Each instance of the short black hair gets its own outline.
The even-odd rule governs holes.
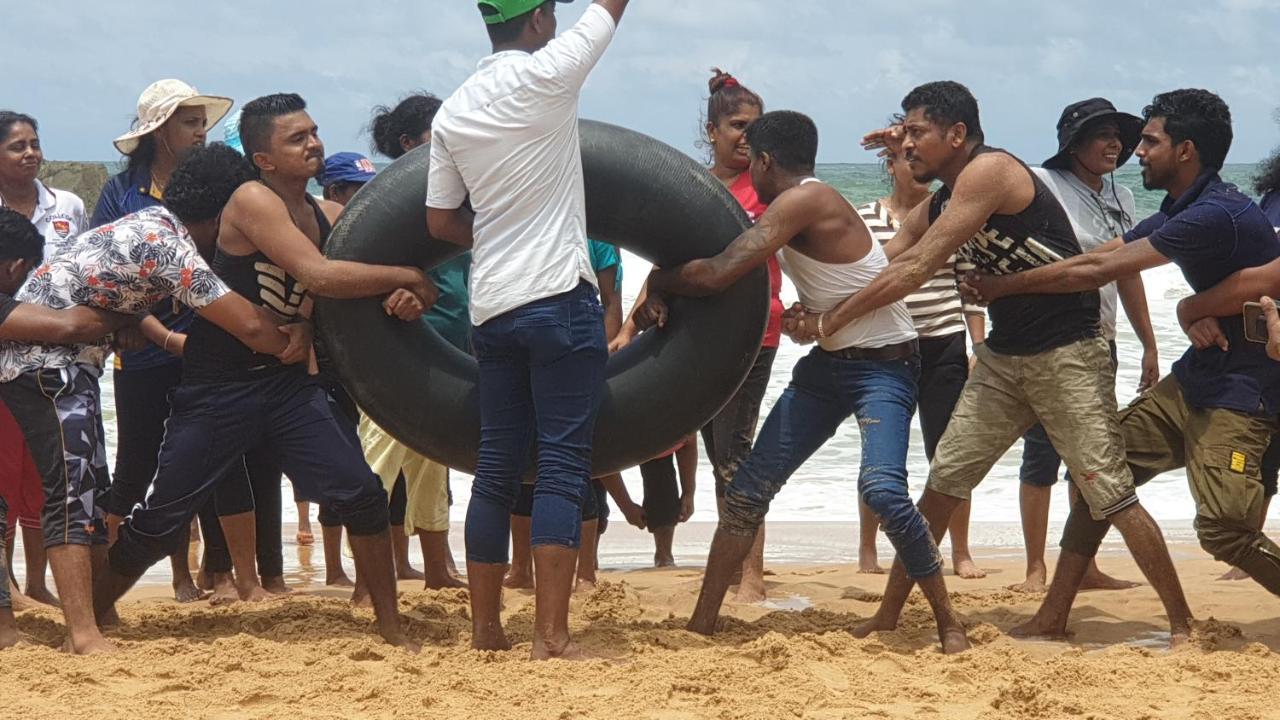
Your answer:
[[[773,111],[760,116],[746,129],[746,141],[755,155],[768,154],[778,166],[793,172],[811,171],[815,167],[818,144],[818,132],[815,123],[806,115],[792,111]]]
[[[335,197],[353,188],[358,188],[362,187],[367,183],[352,181],[338,181],[322,187],[322,190],[324,199],[331,200]]]
[[[502,23],[486,25],[492,45],[505,45],[517,42],[531,18],[534,11],[540,8],[544,8],[548,5],[554,5],[556,0],[548,0],[528,12]],[[480,5],[481,15],[490,15],[499,12],[490,5]]]
[[[38,134],[39,128],[37,121],[30,116],[25,114],[7,110],[0,110],[0,143],[6,142],[15,125],[21,123],[30,125],[33,130]]]
[[[240,118],[240,133],[242,145],[246,156],[251,157],[258,152],[264,152],[269,148],[271,135],[274,129],[274,122],[278,117],[306,110],[307,105],[301,96],[293,93],[279,93],[258,98],[249,102],[243,107]]]
[[[370,129],[375,150],[388,158],[397,159],[405,153],[399,139],[404,136],[418,138],[431,128],[434,119],[442,104],[441,99],[432,94],[420,92],[408,96],[398,103],[394,109],[386,106],[375,107]]]
[[[258,178],[258,174],[251,162],[235,150],[221,142],[207,146],[194,148],[183,160],[173,174],[164,192],[164,204],[184,223],[202,222],[217,218],[240,185]]]
[[[1216,93],[1201,89],[1180,89],[1156,95],[1143,112],[1144,121],[1149,121],[1155,118],[1164,118],[1165,131],[1176,145],[1189,139],[1196,146],[1203,169],[1221,170],[1233,139],[1232,119],[1228,105]]]
[[[7,207],[0,206],[0,261],[27,260],[34,264],[42,261],[44,249],[44,237],[24,214]]]
[[[926,118],[940,126],[949,127],[961,122],[967,127],[967,137],[981,143],[985,138],[981,126],[978,104],[976,99],[967,87],[955,81],[935,81],[918,86],[908,93],[901,103],[903,113],[909,113],[916,109],[922,109]]]

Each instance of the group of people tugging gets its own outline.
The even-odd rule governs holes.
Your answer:
[[[1029,565],[1023,589],[1044,589],[1048,494],[1065,462],[1073,502],[1052,584],[1041,608],[1015,635],[1063,636],[1077,589],[1124,584],[1097,571],[1093,556],[1113,523],[1166,608],[1175,644],[1186,638],[1192,616],[1162,536],[1134,489],[1159,473],[1185,467],[1197,508],[1195,526],[1205,550],[1280,595],[1280,548],[1261,532],[1278,465],[1267,453],[1280,411],[1280,319],[1267,295],[1280,291],[1280,221],[1218,176],[1233,137],[1228,106],[1208,90],[1178,90],[1157,95],[1139,118],[1096,98],[1068,105],[1057,126],[1059,151],[1036,169],[984,141],[976,99],[958,82],[932,82],[910,90],[892,124],[862,140],[882,156],[892,192],[860,209],[814,175],[819,132],[802,113],[766,110],[761,96],[716,70],[705,115],[711,169],[755,223],[717,256],[653,270],[629,318],[622,315],[618,250],[587,239],[577,119],[580,90],[612,39],[628,0],[595,0],[575,25],[557,37],[556,1],[478,0],[494,51],[448,100],[417,94],[374,115],[374,147],[391,159],[428,144],[431,162],[424,220],[431,236],[469,250],[434,271],[328,260],[323,244],[347,201],[376,171],[367,157],[347,152],[328,158],[302,97],[281,93],[252,100],[227,122],[227,145],[204,142],[233,104],[169,79],[144,91],[135,128],[115,142],[128,166],[109,182],[91,219],[77,197],[36,180],[42,157],[34,118],[0,112],[0,523],[22,527],[30,597],[49,602],[42,562],[48,553],[73,653],[111,650],[100,629],[116,622],[114,604],[155,562],[170,556],[178,599],[253,600],[284,591],[279,483],[287,475],[301,509],[298,542],[311,542],[308,503],[319,503],[329,583],[342,584],[340,534],[345,527],[356,567],[355,600],[373,606],[383,639],[413,649],[396,612],[396,578],[423,578],[428,588],[459,586],[448,544],[449,473],[361,417],[310,326],[312,298],[379,298],[389,317],[426,322],[480,365],[481,442],[464,531],[475,649],[510,649],[500,616],[503,586],[536,588],[533,658],[575,657],[567,616],[575,583],[591,585],[610,495],[630,523],[654,532],[657,564],[670,564],[673,527],[692,516],[698,436],[643,466],[644,504],[633,502],[619,476],[590,479],[591,440],[608,357],[643,332],[663,332],[671,295],[715,295],[758,267],[768,267],[773,297],[765,342],[742,388],[700,434],[715,474],[720,519],[690,631],[713,634],[725,593],[736,583],[740,600],[763,599],[764,520],[772,499],[791,475],[852,415],[861,429],[862,571],[876,572],[875,531],[882,528],[897,552],[881,609],[854,634],[892,630],[915,583],[933,606],[944,651],[967,649],[964,626],[949,604],[937,542],[951,529],[957,573],[979,575],[966,546],[969,495],[1016,439],[1025,438],[1022,498]],[[1196,293],[1177,307],[1192,346],[1162,380],[1140,272],[1172,261]],[[1120,304],[1144,345],[1140,398],[1117,412],[1115,327]],[[814,344],[755,436],[762,401],[781,337]],[[1132,194],[1110,175],[1136,154],[1146,188],[1168,193],[1159,213],[1138,222]],[[911,419],[918,409],[931,469],[918,505],[908,495],[906,459]],[[107,472],[100,378],[113,351],[118,448],[114,473]],[[1241,304],[1263,299],[1271,343],[1246,339]],[[0,582],[0,648],[17,642],[8,582]],[[193,517],[206,545],[198,578],[186,564]],[[425,572],[409,568],[408,537],[421,539]],[[778,297],[784,270],[800,295],[788,310]],[[320,178],[323,200],[307,191]]]

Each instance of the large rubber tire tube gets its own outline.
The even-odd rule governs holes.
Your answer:
[[[647,332],[609,360],[607,388],[597,420],[593,457],[593,476],[620,471],[662,454],[713,418],[739,388],[757,356],[769,314],[769,278],[761,267],[716,297],[676,299],[666,328]],[[317,325],[343,383],[364,411],[380,426],[421,454],[456,469],[473,473],[479,442],[478,368],[474,359],[454,348],[424,322],[406,323],[385,316],[378,299],[340,301],[317,299]],[[589,236],[627,249],[662,267],[718,254],[749,225],[747,216],[721,183],[688,156],[645,135],[607,124],[583,120],[580,125]],[[326,254],[335,259],[431,268],[461,252],[458,247],[430,238],[425,230],[425,201],[430,149],[422,146],[385,169],[353,198],[327,241]]]

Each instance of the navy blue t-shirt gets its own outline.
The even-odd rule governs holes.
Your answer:
[[[1264,195],[1259,201],[1259,205],[1274,227],[1280,228],[1280,191],[1272,190]]]
[[[1188,283],[1197,293],[1206,291],[1242,269],[1264,265],[1280,257],[1280,241],[1263,211],[1236,187],[1222,181],[1217,172],[1206,172],[1179,198],[1166,197],[1158,213],[1140,223],[1123,237],[1127,243],[1146,238],[1154,248],[1178,266]],[[1245,340],[1243,318],[1239,314],[1218,319],[1230,345],[1227,353],[1214,346],[1200,351],[1192,347],[1173,365],[1173,371],[1182,386],[1185,400],[1193,407],[1230,409],[1250,413],[1280,413],[1280,364],[1266,357],[1265,345]]]

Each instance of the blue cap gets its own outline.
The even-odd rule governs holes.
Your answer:
[[[330,156],[325,162],[325,167],[321,182],[323,188],[339,182],[366,183],[372,180],[376,174],[376,169],[372,162],[365,156],[358,153],[342,152]]]

